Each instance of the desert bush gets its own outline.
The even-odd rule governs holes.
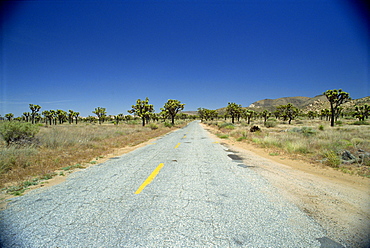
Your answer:
[[[365,121],[357,121],[352,124],[354,125],[370,125],[370,123]]]
[[[219,129],[227,129],[231,130],[235,129],[235,125],[231,123],[218,123],[217,125]]]
[[[320,125],[319,128],[320,131],[324,131],[324,126],[322,125]]]
[[[323,153],[324,160],[324,164],[328,165],[329,166],[334,168],[338,168],[341,163],[341,159],[340,158],[337,154],[337,153],[331,150],[328,150]]]
[[[310,127],[304,127],[300,128],[294,128],[290,130],[290,132],[294,132],[303,134],[306,137],[308,137],[312,135],[316,134],[316,131]]]
[[[164,126],[170,128],[173,126],[171,123],[165,122],[164,121]]]
[[[264,126],[268,128],[272,127],[276,127],[277,125],[277,121],[275,120],[269,120],[267,121],[266,121],[264,125],[266,125]]]
[[[7,145],[14,144],[30,144],[34,141],[34,137],[39,131],[39,126],[27,122],[23,123],[25,122],[8,121],[10,122],[2,122],[0,125],[0,134],[7,144]]]
[[[158,126],[156,124],[152,123],[148,126],[153,130],[159,129],[158,128]]]
[[[229,138],[229,135],[225,134],[220,133],[222,134],[217,134],[218,137],[222,139],[226,139]]]

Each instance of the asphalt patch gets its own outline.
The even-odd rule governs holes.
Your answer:
[[[345,248],[344,246],[337,242],[326,237],[321,237],[323,238],[317,238],[317,240],[321,243],[320,248]]]
[[[232,154],[228,154],[229,157],[233,160],[237,160],[242,161],[243,160],[242,157],[238,156],[240,155]]]

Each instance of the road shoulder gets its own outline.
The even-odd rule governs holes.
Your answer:
[[[249,143],[245,142],[240,142],[230,139],[221,139],[216,136],[217,129],[201,124],[208,132],[212,139],[227,146],[231,150],[236,152],[243,158],[245,163],[252,163],[258,165],[250,168],[256,171],[265,178],[280,191],[283,196],[294,203],[303,211],[313,218],[328,231],[328,237],[350,247],[368,247],[370,239],[370,211],[369,207],[370,199],[370,179],[362,177],[345,174],[332,168],[317,164],[311,164],[298,159],[294,159],[284,156],[270,156],[272,152]]]

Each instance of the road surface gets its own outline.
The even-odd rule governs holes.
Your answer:
[[[71,174],[66,181],[53,187],[37,189],[21,197],[13,198],[7,209],[0,212],[0,241],[2,247],[343,247],[325,238],[325,230],[296,206],[279,195],[278,191],[256,172],[251,169],[255,165],[243,163],[238,156],[210,138],[205,131],[196,120],[184,128],[163,136],[149,145],[108,161]]]

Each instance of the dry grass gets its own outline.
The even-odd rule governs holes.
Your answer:
[[[279,122],[273,127],[268,128],[264,126],[262,121],[256,121],[248,126],[244,122],[235,124],[233,129],[225,129],[225,122],[208,122],[207,124],[212,125],[219,128],[219,135],[227,135],[239,142],[251,142],[268,149],[278,150],[280,154],[286,154],[294,156],[298,155],[311,162],[319,162],[329,166],[338,168],[346,173],[356,174],[368,177],[370,176],[370,163],[369,159],[364,161],[352,164],[342,164],[339,155],[343,150],[347,150],[357,156],[359,149],[370,152],[370,125],[352,125],[355,120],[344,120],[342,124],[335,127],[330,127],[328,122],[317,120],[298,120],[289,125],[283,122]],[[263,131],[252,133],[248,131],[252,125],[258,125]]]
[[[0,145],[0,188],[10,184],[18,183],[36,177],[50,176],[55,170],[74,165],[88,163],[94,160],[101,158],[110,153],[116,148],[121,148],[127,146],[134,146],[155,137],[160,136],[174,129],[166,127],[160,122],[157,129],[135,125],[121,124],[117,126],[109,124],[97,125],[86,124],[72,125],[66,124],[49,127],[44,125],[36,136],[39,141],[39,146],[16,147],[14,146],[6,147],[5,142]],[[184,124],[177,124],[180,126]]]

